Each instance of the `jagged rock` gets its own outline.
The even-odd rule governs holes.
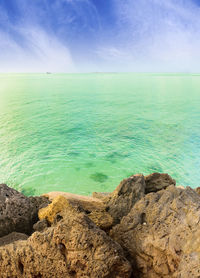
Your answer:
[[[46,207],[47,205],[51,203],[51,202],[48,197],[42,196],[32,196],[30,197],[29,198],[29,199],[37,211],[42,208]]]
[[[97,211],[92,211],[92,212],[88,214],[88,216],[97,226],[103,230],[107,231],[108,230],[112,227],[113,223],[113,219],[110,214],[105,211],[101,211],[95,210]]]
[[[39,221],[33,225],[33,230],[36,231],[42,232],[43,231],[47,228],[49,227],[48,221],[45,219]]]
[[[129,262],[125,259],[122,248],[110,238],[109,238],[105,232],[101,230],[83,213],[79,212],[73,208],[70,207],[62,213],[63,218],[58,222],[47,229],[43,233],[35,232],[25,241],[18,241],[12,244],[0,248],[0,262],[1,278],[8,278],[12,277],[23,278],[31,278],[35,277],[54,278],[92,277],[99,278],[128,278],[131,274],[131,267]]]
[[[52,224],[57,214],[63,211],[63,210],[67,210],[71,205],[70,205],[68,200],[64,197],[60,195],[61,196],[57,196],[54,200],[53,198],[52,204],[51,202],[47,207],[43,208],[41,208],[38,212],[38,216],[40,220],[46,219],[48,222]]]
[[[1,184],[0,187],[0,237],[4,236],[12,232],[19,232],[27,234],[31,234],[33,224],[37,221],[38,217],[37,216],[38,208],[36,204],[38,204],[40,197],[34,201],[34,197],[31,199],[25,196],[19,192],[11,188],[4,184]]]
[[[84,196],[70,193],[57,191],[55,192],[50,192],[46,194],[45,194],[42,196],[48,197],[50,201],[53,201],[56,197],[61,196],[65,197],[73,206],[77,206],[82,208],[85,211],[101,210],[105,210],[105,204],[100,200],[96,198],[88,196]]]
[[[138,175],[134,175],[128,178],[129,179],[124,179],[112,193],[103,199],[104,203],[107,205],[108,209],[108,213],[112,216],[114,220],[114,224],[119,223],[122,217],[128,214],[132,208],[135,203],[144,196],[145,190],[145,185],[144,176],[139,174]]]
[[[200,230],[200,197],[195,191],[188,187],[184,190],[175,187],[171,185],[166,190],[162,190],[155,193],[150,193],[136,203],[128,215],[123,218],[120,223],[113,228],[110,232],[111,237],[119,243],[126,251],[126,255],[132,264],[135,275],[134,277],[141,278],[171,278],[169,277],[178,278],[200,278],[200,250],[199,246]]]
[[[169,176],[168,174],[162,173],[152,173],[152,174],[145,176],[145,182],[146,186],[145,189],[145,193],[147,194],[151,192],[156,192],[160,190],[165,189],[169,186],[172,185],[176,185],[176,181]]]
[[[96,206],[92,203],[91,205],[89,202],[83,204],[82,202],[78,203],[78,198],[75,202],[69,198],[67,200],[64,196],[60,195],[57,195],[53,200],[51,204],[50,204],[46,207],[39,210],[38,215],[40,220],[46,219],[50,224],[52,224],[59,213],[69,209],[73,207],[80,209],[85,212],[92,221],[103,230],[107,230],[112,227],[113,222],[113,218],[111,216],[105,209],[105,205],[100,205]]]
[[[11,233],[5,236],[0,238],[0,246],[3,246],[14,242],[20,240],[25,240],[29,237],[26,234],[14,232],[12,233]]]

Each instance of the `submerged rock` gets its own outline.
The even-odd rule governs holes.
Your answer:
[[[52,278],[71,277],[120,278],[128,278],[131,274],[131,267],[129,262],[124,256],[123,251],[120,245],[107,236],[105,232],[101,230],[83,213],[81,213],[74,209],[69,207],[62,215],[63,219],[41,233],[36,232],[25,241],[18,241],[12,244],[0,248],[0,262],[1,278],[16,277],[20,278],[39,277]]]
[[[121,245],[126,252],[126,256],[132,264],[136,277],[140,277],[145,278],[150,277],[175,277],[186,278],[191,277],[195,278],[200,277],[200,253],[199,242],[200,220],[200,198],[192,188],[186,188],[185,190],[179,189],[171,185],[166,190],[162,190],[155,193],[148,194],[135,204],[129,214],[122,219],[120,223],[113,228],[110,233],[111,237]]]
[[[102,183],[106,181],[108,178],[108,176],[102,173],[97,172],[95,173],[90,175],[90,178],[96,182]]]

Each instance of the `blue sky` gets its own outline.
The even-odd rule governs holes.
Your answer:
[[[200,0],[92,0],[0,0],[0,72],[7,72],[96,72],[115,71],[152,72],[200,72]]]

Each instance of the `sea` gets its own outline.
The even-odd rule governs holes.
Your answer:
[[[121,180],[137,173],[149,174],[155,172],[168,173],[176,180],[178,185],[195,187],[200,186],[200,74],[106,73],[71,74],[44,74],[0,74],[0,183],[5,183],[27,195],[38,195],[52,191],[64,191],[78,194],[89,195],[94,191],[109,192],[114,190]]]

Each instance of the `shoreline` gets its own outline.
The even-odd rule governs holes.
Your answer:
[[[146,176],[140,174],[134,175],[122,181],[112,193],[102,193],[94,192],[91,197],[62,192],[50,192],[42,196],[34,197],[27,197],[4,184],[0,185],[0,209],[1,213],[0,226],[0,278],[17,277],[97,277],[116,277],[120,278],[137,277],[147,278],[156,277],[199,277],[200,265],[200,251],[198,242],[200,227],[200,188],[193,189],[176,186],[176,181],[167,174],[154,173]]]

